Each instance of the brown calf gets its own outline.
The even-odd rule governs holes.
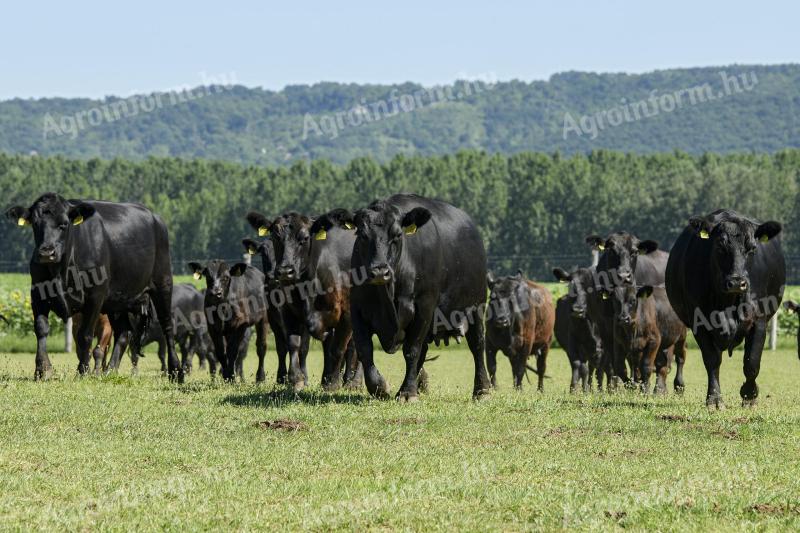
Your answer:
[[[512,368],[515,388],[521,388],[523,379],[528,369],[533,370],[538,374],[538,390],[543,391],[547,357],[552,339],[555,320],[555,311],[551,294],[546,288],[534,282],[523,278],[520,271],[516,276],[495,279],[490,275],[486,278],[491,291],[489,307],[486,320],[486,346],[487,364],[492,384],[496,387],[496,354],[499,349],[509,358]],[[537,367],[533,369],[526,363],[530,355],[537,355]]]

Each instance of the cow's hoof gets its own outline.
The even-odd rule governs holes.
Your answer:
[[[685,389],[684,385],[676,385],[678,384],[674,385],[674,393],[678,395],[682,395]]]
[[[472,396],[473,400],[483,400],[491,398],[491,389],[480,389],[474,390]]]
[[[725,410],[725,406],[723,400],[719,395],[715,397],[711,397],[707,398],[706,405],[709,411],[713,411],[716,410],[720,411]]]
[[[324,392],[331,393],[336,392],[340,387],[339,383],[335,381],[328,381],[322,383],[322,388]]]
[[[304,381],[298,381],[300,382],[295,382],[292,387],[294,393],[298,393],[302,391],[305,387],[306,386]]]
[[[47,381],[52,377],[53,371],[51,366],[48,367],[36,368],[34,375],[34,381]]]
[[[743,398],[742,401],[742,407],[748,408],[752,408],[756,407],[758,402],[757,398]]]
[[[373,390],[369,390],[371,388],[367,385],[368,389],[371,395],[377,399],[383,400],[387,400],[391,398],[389,385],[387,381],[383,377],[377,385]]]
[[[414,403],[419,401],[419,395],[409,392],[404,392],[402,391],[397,394],[396,400],[401,403]]]
[[[266,378],[264,374],[263,373],[261,374],[257,374],[256,377],[256,383],[261,383],[265,382]]]
[[[350,390],[357,390],[361,388],[363,386],[363,382],[359,380],[352,380],[348,381],[343,384],[343,388]]]

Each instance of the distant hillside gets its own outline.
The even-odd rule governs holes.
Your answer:
[[[385,161],[397,154],[438,155],[469,148],[504,153],[535,151],[572,153],[603,149],[648,153],[679,149],[690,153],[747,151],[770,152],[789,147],[800,147],[800,65],[734,66],[659,71],[640,75],[567,72],[543,82],[458,83],[432,91],[411,83],[395,86],[322,83],[311,86],[290,86],[278,92],[234,86],[193,89],[191,93],[160,93],[126,98],[13,100],[0,102],[0,151],[13,153],[137,159],[153,156],[199,157],[263,164],[290,164],[298,160],[325,158],[341,164],[363,155]]]

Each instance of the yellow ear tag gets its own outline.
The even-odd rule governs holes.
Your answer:
[[[247,250],[249,255],[255,255],[257,251],[255,248],[251,247]]]
[[[703,239],[707,239],[709,238],[709,234],[708,231],[704,230],[701,230],[699,233],[700,238]]]
[[[258,236],[263,237],[269,235],[269,230],[266,226],[262,226],[258,228]]]
[[[603,291],[601,295],[603,300],[607,300],[609,296],[607,292]]]
[[[599,249],[597,250],[603,251],[605,248],[604,244],[598,244],[597,248]]]
[[[72,224],[77,226],[77,225],[81,224],[84,220],[83,216],[82,215],[78,215],[72,222]]]
[[[413,223],[408,226],[406,226],[403,230],[406,235],[412,235],[416,233],[417,229],[417,225]]]
[[[759,239],[760,242],[762,243],[766,243],[769,241],[769,237],[766,235],[762,235]]]
[[[327,233],[325,229],[320,229],[315,235],[314,239],[318,241],[321,240],[326,240],[327,236]]]
[[[350,230],[354,229],[354,225],[349,222],[345,222],[344,225],[345,228],[349,230]]]
[[[193,274],[193,278],[196,280],[200,280],[202,276],[203,275],[199,272],[194,272]]]
[[[18,226],[23,226],[28,225],[28,220],[23,217],[20,217],[17,222]]]

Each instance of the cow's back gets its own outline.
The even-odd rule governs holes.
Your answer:
[[[528,280],[527,284],[529,288],[531,305],[535,313],[534,344],[549,344],[552,339],[555,321],[555,310],[553,306],[552,296],[549,290],[545,287],[535,282]]]
[[[396,206],[403,214],[416,207],[424,207],[432,213],[431,223],[435,225],[438,236],[424,240],[415,237],[421,236],[422,230],[416,235],[405,239],[405,246],[409,247],[410,257],[421,260],[432,257],[441,257],[442,272],[424,272],[423,275],[433,276],[439,284],[439,308],[445,313],[455,310],[459,310],[485,302],[487,293],[486,276],[487,269],[485,247],[477,227],[466,212],[448,203],[409,194],[396,194],[387,199],[387,203]]]

